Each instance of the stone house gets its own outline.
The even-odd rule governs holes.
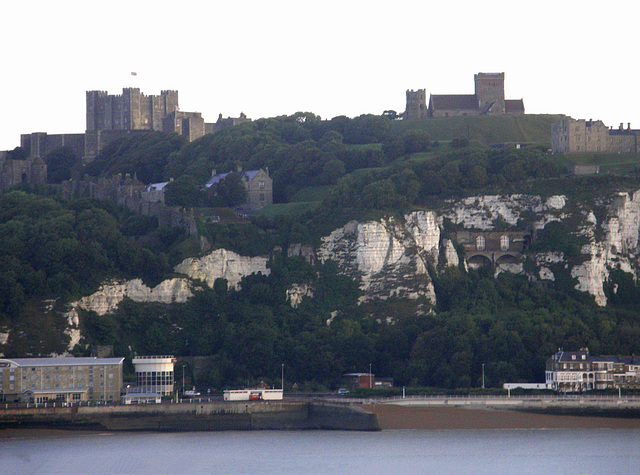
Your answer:
[[[243,171],[237,171],[242,174],[243,183],[247,189],[248,195],[247,202],[239,207],[248,211],[255,211],[269,205],[273,204],[273,181],[270,177],[268,168],[259,170]],[[208,188],[224,179],[229,173],[218,174],[214,169],[211,177],[204,186]]]

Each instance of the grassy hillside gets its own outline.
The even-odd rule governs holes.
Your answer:
[[[458,138],[464,138],[487,145],[502,142],[531,142],[550,147],[551,143],[551,125],[560,120],[561,115],[525,115],[521,116],[454,117],[392,122],[392,130],[400,134],[413,129],[425,130],[434,141],[450,140]]]

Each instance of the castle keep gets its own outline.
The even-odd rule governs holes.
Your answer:
[[[146,130],[163,131],[163,119],[172,112],[178,110],[178,91],[163,90],[159,96],[152,95],[146,96],[140,92],[140,88],[124,88],[122,95],[110,95],[104,91],[86,91],[86,131],[105,130]]]
[[[504,114],[519,115],[524,114],[524,104],[522,99],[515,100],[505,99],[504,86],[505,73],[479,73],[474,75],[475,93],[471,95],[441,95],[431,94],[427,108],[425,90],[421,89],[417,91],[407,90],[407,98],[406,109],[402,119],[409,120],[413,119],[460,116],[506,115]]]

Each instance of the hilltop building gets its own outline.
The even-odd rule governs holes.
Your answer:
[[[406,90],[406,108],[402,118],[405,120],[423,119],[429,117],[426,102],[426,90],[424,89],[415,90]]]
[[[428,117],[432,118],[443,117],[466,116],[505,115],[521,115],[525,113],[523,99],[505,99],[504,86],[505,72],[499,73],[479,73],[474,75],[475,93],[468,95],[430,95],[428,108],[426,102],[426,94],[424,89],[407,91],[407,102],[405,112],[403,116],[404,120],[418,119]]]
[[[560,121],[552,125],[552,153],[579,153],[583,152],[618,153],[637,153],[640,149],[640,130],[631,129],[631,123],[627,124],[627,129],[622,122],[617,130],[606,126],[602,121],[586,120],[581,119],[577,120],[570,117],[563,117]]]
[[[209,123],[205,124],[205,133],[212,134],[229,127],[232,127],[247,122],[252,121],[245,114],[241,112],[239,117],[235,118],[230,117],[224,118],[220,113],[216,123]]]
[[[640,357],[632,356],[593,356],[589,354],[588,348],[583,348],[578,351],[566,352],[560,349],[546,362],[546,383],[547,387],[558,391],[571,392],[599,389],[619,388],[636,389],[640,388]]]
[[[178,90],[164,90],[158,95],[144,95],[139,88],[123,88],[122,95],[111,95],[104,91],[86,91],[86,131],[85,136],[84,163],[90,163],[104,147],[115,140],[133,133],[145,133],[151,131],[158,131],[168,133],[178,133],[191,142],[209,133],[214,133],[227,127],[250,121],[243,113],[237,118],[223,119],[221,113],[216,123],[206,124],[201,113],[179,111]]]
[[[191,141],[204,135],[204,121],[199,113],[179,112],[178,97],[178,91],[172,90],[164,90],[158,95],[144,95],[139,88],[123,88],[122,95],[111,95],[104,91],[86,91],[86,121],[85,146],[83,162],[88,163],[94,160],[98,153],[107,145],[113,141],[136,132],[144,131],[175,132],[179,133]]]
[[[56,357],[54,358],[30,358],[0,359],[0,400],[9,401],[44,403],[49,402],[71,403],[92,401],[119,402],[122,385],[123,364],[124,358],[104,358],[86,357],[82,358],[66,357]]]

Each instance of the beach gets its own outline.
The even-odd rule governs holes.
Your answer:
[[[434,430],[453,429],[563,429],[613,428],[618,429],[624,428],[635,429],[640,428],[640,418],[630,418],[554,415],[476,407],[469,408],[465,407],[423,406],[415,405],[407,406],[392,404],[373,404],[360,406],[365,410],[376,414],[382,430],[417,429],[430,429]]]

